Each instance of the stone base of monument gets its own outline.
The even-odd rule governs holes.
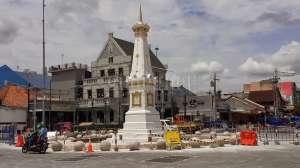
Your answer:
[[[151,109],[150,110],[144,109],[145,110],[128,111],[126,114],[125,118],[124,129],[120,130],[119,133],[119,137],[121,134],[121,138],[122,136],[121,142],[125,144],[133,142],[140,142],[141,144],[150,142],[154,142],[159,139],[162,134],[162,128],[161,126],[159,113],[155,110]]]

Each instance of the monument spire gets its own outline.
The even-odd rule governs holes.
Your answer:
[[[143,22],[142,9],[141,5],[140,3],[139,16],[139,20],[133,25],[132,29],[134,33],[135,38],[134,45],[134,49],[132,61],[132,68],[130,76],[132,78],[139,79],[147,77],[153,76],[152,68],[150,58],[149,46],[147,38],[150,27],[150,26]]]
[[[139,21],[142,22],[143,22],[142,10],[142,6],[140,2],[140,4],[139,17]]]

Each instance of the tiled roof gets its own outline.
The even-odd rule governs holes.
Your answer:
[[[114,39],[123,50],[128,56],[133,56],[134,47],[134,43],[120,39],[114,37]],[[164,69],[166,68],[164,66],[160,61],[155,55],[150,48],[150,58],[152,66]]]
[[[249,93],[249,99],[257,103],[270,103],[274,102],[274,92],[271,90],[267,91],[253,91]]]
[[[27,89],[24,87],[13,85],[8,85],[0,89],[0,98],[3,106],[21,108],[26,108],[27,106],[27,100],[28,98]]]
[[[197,96],[197,95],[189,90],[182,86],[178,86],[180,87],[174,87],[172,88],[172,92],[173,96],[183,97],[186,93],[187,96]]]

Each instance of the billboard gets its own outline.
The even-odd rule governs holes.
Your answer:
[[[295,96],[295,91],[296,87],[294,82],[281,82],[280,84],[279,82],[279,87],[281,95],[285,100],[289,102],[289,105],[294,105],[294,101],[296,94]]]

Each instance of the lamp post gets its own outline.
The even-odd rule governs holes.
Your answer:
[[[187,95],[185,87],[184,90],[185,88],[184,93],[184,103],[183,101],[184,109],[184,120],[186,120],[186,116],[187,106]]]
[[[45,0],[43,0],[42,5],[43,9],[42,13],[43,11],[42,18],[42,39],[43,37],[42,43],[43,49],[42,49],[43,65],[43,71],[42,69],[43,75],[43,89],[47,88],[46,87],[46,77],[45,62],[45,19],[44,21],[45,15]],[[43,108],[42,113],[42,122],[45,123],[45,109],[44,98],[43,101],[43,105],[42,103],[43,107],[41,108]]]
[[[30,127],[29,123],[31,123],[30,120],[30,89],[31,85],[32,84],[28,83],[27,90],[27,127]]]
[[[94,109],[94,98],[92,98],[91,101],[92,101],[91,104],[91,115],[90,116],[92,117],[90,118],[92,122],[93,121]]]
[[[161,102],[160,113],[160,118],[164,118],[164,110],[165,112],[164,105],[164,86],[162,85],[163,83],[161,82],[160,84],[160,77],[159,72],[157,78],[158,84],[158,90],[162,91],[160,93]],[[158,53],[159,49],[157,46],[155,49],[155,53],[156,57],[158,57]]]
[[[119,92],[118,103],[118,123],[119,127],[121,124],[121,120],[120,116],[121,112],[120,113],[121,109],[121,101],[120,103],[123,94],[121,94],[122,90],[121,92],[121,86],[120,88],[121,82],[121,78],[119,75],[119,83],[118,88]]]
[[[104,116],[104,123],[106,127],[107,119],[107,98],[104,98],[104,103],[105,107],[104,111],[105,109]]]
[[[158,55],[159,48],[157,47],[155,48],[156,54],[156,58]]]
[[[49,130],[52,124],[51,123],[52,106],[52,81],[50,78],[50,84],[49,89],[50,87],[49,96],[49,105],[48,120],[48,128]]]
[[[36,122],[37,118],[36,114],[37,104],[37,88],[35,88],[35,96],[34,103],[33,118],[33,126],[34,132],[36,129]]]

